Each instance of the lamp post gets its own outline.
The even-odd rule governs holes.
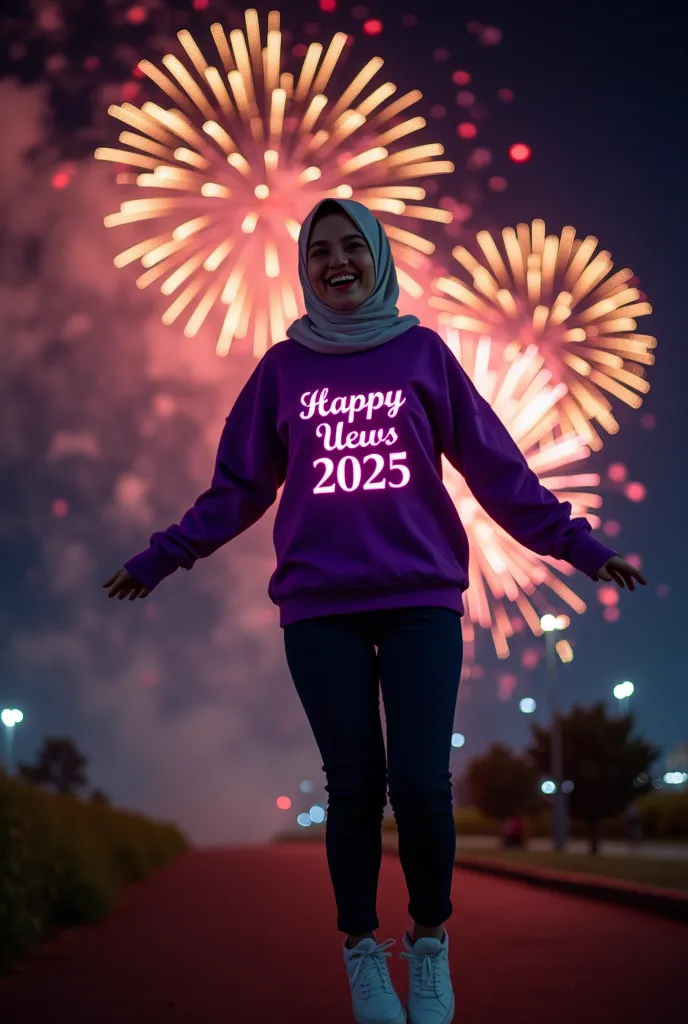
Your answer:
[[[632,682],[628,681],[625,681],[616,685],[613,691],[614,695],[619,701],[622,714],[628,714],[630,707],[630,698],[634,691],[634,686]]]
[[[23,720],[23,714],[20,710],[6,708],[0,714],[0,719],[5,726],[6,730],[6,766],[8,778],[12,773],[12,759],[14,728],[16,724]]]
[[[560,718],[558,710],[557,673],[557,654],[555,644],[555,632],[564,629],[568,623],[565,618],[547,614],[542,617],[540,623],[546,639],[550,711],[551,721],[551,769],[552,779],[556,788],[554,795],[554,816],[553,839],[555,849],[560,853],[564,848],[566,837],[566,817],[565,798],[563,790],[563,753]]]

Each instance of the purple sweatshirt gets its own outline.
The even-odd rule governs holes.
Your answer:
[[[468,586],[468,540],[456,509],[442,481],[441,454],[460,472],[485,511],[521,544],[541,555],[565,560],[592,578],[615,552],[592,537],[587,519],[571,519],[571,506],[542,487],[498,417],[476,389],[449,348],[435,332],[418,325],[379,347],[335,357],[313,351],[290,339],[268,349],[237,398],[222,432],[212,483],[178,524],[152,535],[149,547],[124,565],[150,591],[179,567],[188,569],[254,524],[274,503],[280,487],[285,484],[273,528],[277,564],[268,586],[269,599],[280,608],[280,626],[311,617],[425,605],[441,606],[463,613],[462,593]]]

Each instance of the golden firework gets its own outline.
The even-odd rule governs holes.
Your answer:
[[[534,220],[530,226],[524,223],[502,230],[503,253],[489,232],[481,231],[475,237],[485,260],[483,264],[461,245],[453,249],[452,255],[471,279],[469,283],[452,276],[439,278],[435,283],[436,295],[428,301],[440,311],[440,322],[477,335],[488,335],[505,346],[505,357],[536,343],[554,379],[569,386],[561,401],[560,426],[564,432],[575,431],[596,451],[603,445],[592,421],[596,421],[611,435],[619,430],[609,395],[636,409],[649,389],[644,368],[654,363],[655,337],[636,333],[636,318],[653,312],[649,303],[641,300],[640,291],[628,285],[634,273],[628,268],[612,273],[613,264],[609,252],[603,250],[593,256],[599,240],[592,236],[577,240],[575,228],[566,226],[560,235],[546,235],[544,220]]]
[[[213,57],[208,62],[188,30],[177,33],[184,55],[162,57],[163,71],[145,59],[138,66],[175,104],[171,110],[152,102],[110,106],[109,113],[128,127],[119,137],[122,149],[99,148],[94,156],[130,167],[116,178],[121,184],[146,189],[149,197],[128,199],[104,223],[109,227],[152,220],[160,222],[152,235],[122,251],[113,261],[119,268],[140,260],[144,272],[135,281],[141,289],[153,284],[173,300],[161,318],[168,325],[185,316],[184,335],[194,337],[207,319],[221,309],[216,352],[226,356],[233,340],[252,334],[254,355],[260,358],[269,344],[283,340],[288,323],[303,312],[297,274],[297,242],[300,224],[319,198],[353,198],[369,207],[383,222],[397,260],[400,287],[411,294],[419,288],[413,276],[413,254],[430,254],[435,245],[406,226],[409,221],[449,223],[451,213],[422,204],[426,191],[414,181],[454,170],[451,162],[438,160],[444,147],[433,143],[403,148],[408,137],[426,126],[422,116],[406,118],[404,113],[422,97],[416,90],[395,98],[396,86],[388,81],[374,88],[370,84],[384,63],[378,56],[367,63],[334,101],[325,93],[347,42],[346,33],[336,33],[327,48],[311,42],[297,75],[282,70],[282,39],[279,12],[269,13],[264,46],[256,10],[247,10],[245,32],[212,25]]]
[[[544,365],[546,360],[535,344],[520,349],[508,363],[503,358],[503,348],[486,336],[469,340],[453,327],[442,329],[447,343],[479,391],[500,418],[544,487],[552,491],[560,501],[571,502],[573,517],[586,516],[594,527],[599,525],[599,517],[590,511],[599,508],[603,501],[595,491],[601,481],[598,474],[570,470],[589,456],[591,451],[576,431],[554,433],[561,416],[560,404],[567,391],[566,383],[552,384]],[[473,643],[475,625],[491,631],[497,655],[505,659],[509,653],[508,639],[514,632],[512,617],[522,618],[536,636],[541,634],[540,615],[550,609],[550,599],[537,589],[544,588],[579,614],[585,611],[587,605],[556,574],[571,575],[575,570],[566,562],[539,556],[519,544],[482,509],[462,477],[443,456],[443,479],[468,535],[471,553],[469,590],[465,593],[466,607],[465,638],[468,645]]]

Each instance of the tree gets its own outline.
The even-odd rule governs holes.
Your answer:
[[[571,780],[574,787],[568,798],[571,816],[587,823],[591,853],[598,853],[599,825],[602,820],[624,812],[632,801],[650,788],[649,778],[642,786],[637,784],[638,775],[648,772],[662,751],[640,737],[630,736],[636,724],[633,715],[609,717],[603,701],[589,708],[574,706],[567,716],[560,716],[562,738],[564,777]],[[551,736],[548,728],[533,724],[531,745],[528,752],[541,773],[548,776],[551,769]]]
[[[471,759],[466,768],[466,785],[473,805],[488,816],[503,821],[510,817],[526,815],[535,809],[539,796],[537,786],[537,770],[527,757],[520,755],[497,743],[490,747],[486,753]]]
[[[94,803],[99,803],[110,806],[111,804],[111,799],[107,793],[98,788],[94,788],[90,794],[90,800]]]
[[[61,794],[73,793],[87,785],[86,769],[87,759],[71,740],[65,738],[45,737],[36,761],[33,765],[18,764],[18,774],[27,781],[37,785],[52,786]]]

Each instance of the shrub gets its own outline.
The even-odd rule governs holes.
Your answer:
[[[152,821],[139,814],[112,808],[100,801],[86,802],[75,796],[50,793],[20,779],[9,778],[0,772],[0,973],[4,971],[61,927],[95,922],[111,910],[123,885],[142,879],[189,848],[189,841],[175,825]]]

